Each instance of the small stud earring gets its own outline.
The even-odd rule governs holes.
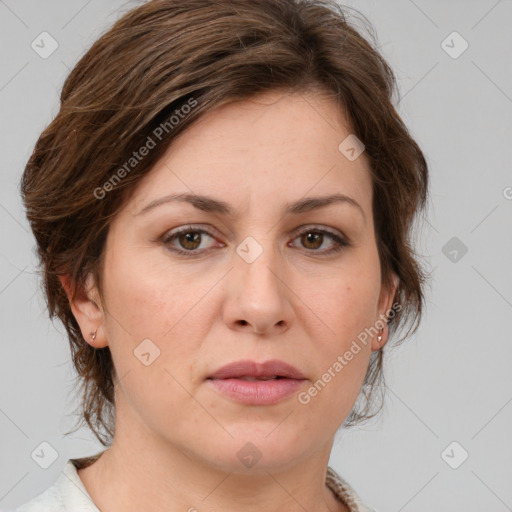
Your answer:
[[[92,332],[90,334],[92,341],[94,341],[96,337],[96,331]]]
[[[380,328],[379,331],[380,333],[377,338],[378,343],[379,343],[383,340],[382,339],[383,328]]]

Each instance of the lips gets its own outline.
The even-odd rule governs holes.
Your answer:
[[[224,396],[239,403],[254,406],[271,405],[279,402],[299,391],[305,382],[305,377],[298,369],[280,360],[271,360],[263,363],[247,360],[234,362],[222,367],[206,379],[208,384]]]
[[[275,359],[260,363],[249,360],[242,360],[233,362],[222,367],[212,374],[208,379],[236,379],[252,381],[257,380],[261,380],[280,379],[284,378],[300,380],[305,378],[303,374],[296,368],[289,364],[279,360]]]

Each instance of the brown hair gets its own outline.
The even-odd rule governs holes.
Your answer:
[[[28,219],[35,235],[50,318],[57,316],[67,329],[74,366],[82,385],[81,417],[105,447],[111,444],[114,433],[114,368],[109,348],[95,349],[84,340],[58,276],[69,274],[74,292],[83,285],[86,275],[92,271],[101,294],[101,259],[109,224],[137,185],[176,137],[204,114],[222,105],[246,99],[259,93],[280,89],[292,92],[321,91],[335,99],[351,125],[350,130],[364,143],[372,174],[374,220],[384,286],[389,285],[392,271],[401,279],[394,297],[401,307],[389,321],[390,336],[408,323],[408,335],[416,330],[422,313],[424,274],[410,245],[411,230],[416,214],[425,207],[428,184],[427,162],[391,103],[396,89],[394,73],[372,43],[365,39],[347,20],[346,11],[333,0],[153,0],[128,12],[89,49],[68,76],[62,88],[60,111],[38,140],[20,182]],[[344,424],[348,426],[374,416],[369,408],[382,381],[382,350],[373,353],[360,397],[366,398],[365,405],[357,402]],[[148,143],[150,137],[156,143],[143,159],[132,160],[134,151]]]

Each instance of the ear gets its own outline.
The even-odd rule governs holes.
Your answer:
[[[379,299],[378,318],[375,323],[376,326],[384,328],[381,332],[372,339],[372,345],[371,343],[372,352],[379,350],[385,345],[389,338],[389,331],[387,321],[390,309],[392,308],[394,297],[400,281],[399,277],[394,273],[392,273],[392,284],[388,287],[382,286]],[[377,340],[380,335],[381,341]]]
[[[100,297],[92,273],[89,273],[86,278],[85,285],[76,290],[76,294],[73,300],[72,296],[73,290],[75,285],[68,274],[59,276],[59,279],[65,291],[69,301],[72,312],[80,327],[84,340],[95,348],[103,348],[108,345],[108,341],[104,327],[104,315]]]

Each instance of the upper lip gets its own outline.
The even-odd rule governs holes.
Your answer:
[[[296,368],[289,364],[283,361],[275,359],[260,363],[250,360],[241,360],[230,363],[222,367],[207,378],[212,379],[221,379],[245,377],[280,377],[296,379],[305,379],[304,375]]]

